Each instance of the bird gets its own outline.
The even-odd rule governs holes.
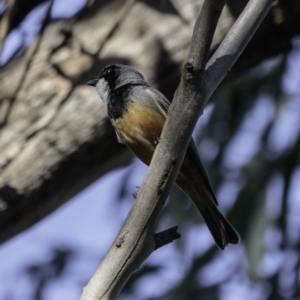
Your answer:
[[[149,86],[142,74],[132,67],[127,65],[117,64],[112,64],[105,67],[96,78],[88,81],[86,85],[95,86],[99,96],[106,105],[108,115],[115,130],[118,141],[124,144],[146,165],[150,164],[155,148],[159,142],[161,133],[165,122],[170,105],[170,101],[160,92],[156,89]],[[217,245],[220,249],[225,250],[229,244],[237,244],[240,240],[239,234],[227,220],[220,211],[218,207],[218,202],[206,171],[200,159],[194,140],[191,138],[185,157],[176,180],[176,185],[192,200],[202,216]]]

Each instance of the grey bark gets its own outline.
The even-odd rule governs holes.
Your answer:
[[[137,1],[107,1],[101,6],[96,3],[90,7],[85,7],[74,19],[52,21],[42,32],[22,57],[16,58],[0,69],[0,170],[0,242],[3,242],[38,221],[51,212],[102,175],[117,166],[128,164],[131,156],[124,146],[117,144],[114,133],[106,116],[105,110],[94,90],[83,85],[92,76],[97,75],[101,68],[112,62],[130,63],[144,74],[147,80],[171,98],[180,78],[180,67],[186,57],[194,23],[202,2],[195,1],[185,2],[177,0],[165,7],[159,0],[154,8],[147,2]],[[258,33],[232,72],[232,77],[268,57],[288,51],[291,47],[291,38],[300,32],[300,6],[297,0],[275,6]],[[238,14],[234,9],[234,1],[228,1],[228,5],[223,12],[212,45],[213,50],[222,40]]]

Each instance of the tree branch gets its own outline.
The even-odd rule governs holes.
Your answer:
[[[83,292],[81,300],[104,299],[115,299],[123,286],[130,276],[151,253],[155,248],[154,228],[167,197],[177,175],[185,154],[195,124],[209,97],[230,69],[239,56],[272,5],[273,0],[250,0],[244,11],[230,31],[219,48],[209,62],[208,68],[204,74],[205,63],[219,16],[224,5],[225,0],[206,0],[195,26],[188,58],[184,66],[180,84],[178,88],[162,133],[161,139],[154,154],[149,170],[139,191],[135,202],[116,240]]]
[[[178,135],[174,141],[177,144],[172,143],[172,138],[166,138],[162,133],[162,140],[159,144],[153,158],[148,172],[131,210],[127,217],[121,230],[112,246],[86,287],[84,288],[81,300],[102,299],[115,299],[130,276],[150,254],[154,251],[156,244],[154,236],[154,229],[158,218],[176,177],[185,153],[190,137],[187,138],[183,135]],[[203,73],[205,62],[211,43],[214,31],[217,25],[218,17],[211,18],[205,16],[209,16],[221,13],[220,6],[209,5],[208,2],[219,3],[224,3],[224,1],[215,1],[207,0],[204,5],[196,23],[191,50],[189,57],[190,61],[189,66],[195,60],[202,68],[198,68],[199,74]],[[173,117],[167,119],[168,127],[172,133],[181,132],[181,128],[175,131],[171,128],[181,123]],[[200,37],[198,33],[201,28],[213,28],[209,32]],[[185,146],[184,151],[177,153],[173,151],[168,153],[169,149],[178,149],[178,145],[181,149]],[[196,50],[192,47],[201,47],[198,51],[200,59],[195,56]],[[172,112],[176,112],[180,115],[181,113],[176,104]],[[193,129],[192,124],[184,128],[189,130],[190,136]],[[183,89],[179,86],[179,93]],[[168,152],[163,150],[168,148]],[[182,84],[185,80],[181,80]],[[172,120],[174,124],[170,123]]]
[[[216,88],[229,72],[251,39],[271,7],[274,0],[265,1],[249,1],[247,5],[232,27],[229,31],[220,45],[206,65],[205,77],[206,77],[205,83],[206,103]]]
[[[181,236],[177,231],[178,227],[176,226],[173,227],[158,233],[154,235],[155,243],[155,249],[153,250],[156,250],[163,246],[168,244],[181,237]]]

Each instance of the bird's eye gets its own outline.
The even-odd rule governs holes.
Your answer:
[[[111,69],[107,69],[109,70],[106,70],[105,75],[106,75],[110,74],[112,70]]]
[[[111,81],[115,79],[116,78],[116,74],[115,70],[114,70],[110,68],[111,69],[107,69],[104,76],[107,81]]]

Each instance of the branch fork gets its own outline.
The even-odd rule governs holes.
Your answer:
[[[188,57],[184,67],[179,87],[176,92],[158,144],[154,154],[148,171],[131,210],[126,219],[122,228],[115,241],[88,284],[84,289],[81,300],[111,300],[116,299],[124,285],[131,275],[154,250],[180,237],[177,231],[177,227],[171,228],[156,235],[154,233],[154,229],[164,204],[175,181],[189,143],[193,129],[210,96],[230,70],[250,40],[272,5],[273,0],[250,0],[244,10],[230,30],[221,44],[209,61],[207,60],[213,36],[222,10],[225,4],[225,0],[205,0],[200,14],[195,25]]]

